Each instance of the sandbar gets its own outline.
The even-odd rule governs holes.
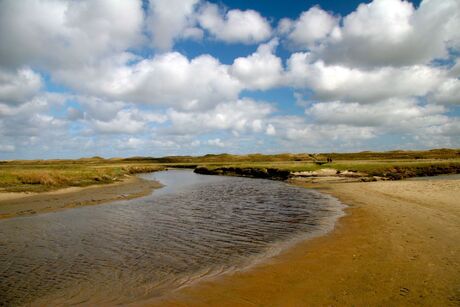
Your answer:
[[[91,205],[96,205],[118,200],[135,198],[145,196],[151,193],[155,189],[163,186],[158,182],[144,179],[134,176],[130,176],[121,181],[111,184],[104,184],[85,187],[71,187],[50,192],[38,193],[0,193],[0,219],[37,214]]]

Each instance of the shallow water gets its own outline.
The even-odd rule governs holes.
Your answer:
[[[180,287],[200,279],[247,267],[272,255],[297,240],[322,233],[330,229],[341,212],[342,205],[329,196],[307,189],[291,186],[281,182],[258,179],[198,175],[186,170],[175,170],[144,175],[145,178],[156,179],[166,185],[149,196],[137,199],[34,216],[0,220],[0,305],[11,306],[27,304],[56,305],[80,304],[84,305],[129,303],[160,296]]]
[[[430,176],[418,177],[413,177],[406,180],[412,181],[425,180],[460,180],[460,174],[449,174],[445,175]]]

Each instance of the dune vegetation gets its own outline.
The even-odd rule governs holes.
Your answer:
[[[347,171],[358,172],[370,177],[376,176],[394,180],[417,176],[426,176],[442,174],[460,173],[460,149],[436,149],[426,151],[401,151],[348,153],[292,154],[262,155],[263,154],[235,155],[225,154],[198,156],[176,156],[156,158],[150,157],[139,157],[104,159],[99,157],[85,158],[74,160],[28,160],[0,161],[0,191],[9,192],[40,192],[54,190],[67,187],[76,187],[117,182],[132,174],[151,172],[161,170],[168,167],[195,168],[197,172],[208,174],[218,174],[268,178],[285,180],[294,172],[317,171],[323,169],[331,169],[340,172]]]
[[[98,184],[104,184],[117,182],[130,175],[140,173],[144,173],[156,171],[163,169],[162,165],[133,163],[126,164],[118,163],[109,163],[89,159],[81,161],[58,160],[48,161],[12,161],[0,164],[0,191],[9,192],[43,192],[68,187],[81,187]]]

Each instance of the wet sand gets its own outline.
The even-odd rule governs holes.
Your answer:
[[[334,231],[328,235],[301,243],[265,263],[247,271],[234,273],[185,288],[159,301],[147,302],[143,305],[180,306],[364,306],[368,305],[387,306],[460,306],[460,180],[438,180],[434,181],[405,181],[328,184],[321,187],[322,191],[333,195],[349,206],[346,216],[339,221]]]
[[[50,192],[40,193],[0,193],[0,219],[56,211],[65,209],[91,205],[95,205],[123,199],[130,199],[147,195],[154,189],[159,188],[163,186],[158,182],[147,180],[134,176],[130,176],[123,181],[111,184],[89,186],[87,187],[72,187]]]

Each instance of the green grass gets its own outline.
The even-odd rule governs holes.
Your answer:
[[[406,160],[346,160],[323,164],[319,164],[312,162],[279,162],[257,163],[245,163],[209,164],[205,166],[210,170],[213,170],[224,167],[224,168],[257,169],[267,169],[271,168],[281,170],[286,170],[292,172],[311,171],[315,171],[320,169],[329,168],[335,169],[341,171],[349,170],[364,173],[370,176],[374,176],[387,177],[391,179],[400,179],[409,177],[434,175],[448,173],[460,173],[460,159],[450,159],[446,160],[430,159],[426,160],[412,159]]]
[[[78,187],[116,182],[130,174],[155,171],[169,167],[179,167],[194,168],[198,166],[205,166],[210,169],[221,167],[228,167],[266,169],[274,169],[293,172],[304,171],[313,171],[323,168],[333,168],[341,171],[346,170],[352,170],[362,172],[374,176],[385,176],[393,179],[434,174],[460,172],[460,149],[435,149],[427,151],[362,152],[358,153],[289,154],[265,155],[258,154],[242,155],[219,154],[196,157],[190,156],[179,156],[158,158],[144,157],[104,159],[99,157],[85,158],[74,160],[32,160],[0,161],[0,191],[19,192],[30,191],[39,192],[74,186]],[[334,162],[323,164],[327,158],[332,158]]]
[[[118,164],[113,165],[81,164],[60,163],[55,162],[51,164],[8,164],[0,165],[0,190],[10,192],[41,192],[53,190],[66,187],[80,187],[97,184],[103,184],[117,182],[127,175],[131,174],[155,171],[164,168],[158,165],[132,164],[128,165]]]

